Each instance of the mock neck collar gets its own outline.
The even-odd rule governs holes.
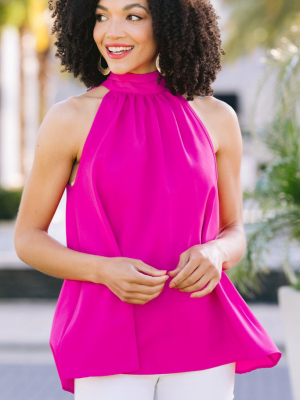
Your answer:
[[[150,94],[159,93],[170,89],[165,88],[165,79],[162,75],[160,84],[157,83],[159,75],[159,71],[155,71],[151,72],[147,73],[137,74],[129,72],[122,74],[116,74],[111,71],[106,80],[101,84],[110,89],[118,91],[122,91],[127,93]]]
[[[111,71],[107,79],[110,79],[121,82],[135,82],[139,83],[153,81],[158,81],[159,71],[157,71],[157,70],[152,72],[139,74],[128,72],[124,74],[116,74]]]

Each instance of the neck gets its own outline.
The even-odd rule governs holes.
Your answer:
[[[129,71],[121,73],[117,72],[116,72],[110,71],[116,75],[122,75],[128,73],[135,75],[140,75],[154,72],[159,71],[155,68],[151,70],[144,71],[140,72],[142,71],[135,72],[137,71]]]

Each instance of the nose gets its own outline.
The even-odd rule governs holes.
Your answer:
[[[125,37],[124,31],[121,29],[121,25],[120,22],[116,21],[115,21],[111,23],[106,34],[106,37],[111,38]]]

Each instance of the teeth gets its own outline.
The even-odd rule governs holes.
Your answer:
[[[117,52],[126,51],[133,48],[133,46],[129,47],[108,47],[109,51],[113,52]]]

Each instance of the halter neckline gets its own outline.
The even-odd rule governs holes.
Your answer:
[[[116,74],[111,71],[102,85],[110,89],[121,92],[140,94],[152,94],[164,92],[170,90],[165,87],[165,79],[162,74],[160,84],[158,84],[159,71],[157,70],[152,72],[146,73],[137,74],[129,72],[122,74]]]
[[[111,71],[107,79],[109,80],[113,80],[123,82],[135,82],[139,83],[153,81],[158,81],[159,71],[158,72],[157,70],[152,72],[146,73],[137,74],[129,72],[122,74],[118,74],[114,73]],[[160,79],[163,79],[163,75],[162,78]]]

